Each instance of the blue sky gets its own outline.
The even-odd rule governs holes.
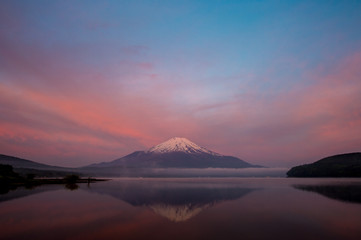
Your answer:
[[[290,166],[297,163],[310,162],[324,156],[341,152],[358,151],[361,141],[355,134],[361,132],[359,108],[361,41],[361,1],[18,1],[2,1],[0,8],[0,89],[3,94],[0,100],[0,137],[2,153],[31,158],[48,163],[73,166],[113,159],[135,150],[145,149],[174,136],[186,137],[201,145],[222,153],[236,156],[254,163],[272,166]],[[38,148],[45,148],[44,152],[34,151]],[[41,127],[45,120],[47,127]]]

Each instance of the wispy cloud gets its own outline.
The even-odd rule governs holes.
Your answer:
[[[294,23],[284,22],[284,18],[269,12],[278,27],[275,36],[273,30],[266,30],[269,18],[246,21],[252,14],[244,12],[243,21],[237,21],[237,15],[219,17],[211,13],[205,13],[200,6],[189,4],[178,10],[166,5],[158,11],[172,23],[165,22],[158,14],[148,14],[147,9],[158,10],[153,6],[92,4],[86,9],[77,4],[57,3],[38,6],[34,4],[14,4],[10,0],[0,7],[0,152],[59,165],[78,166],[94,162],[111,160],[137,150],[142,150],[174,136],[182,136],[220,153],[234,155],[252,163],[270,166],[291,166],[298,163],[311,162],[331,154],[360,150],[361,116],[361,53],[357,31],[341,26],[352,21],[346,16],[340,17],[339,24],[328,25],[332,15],[321,15],[324,19],[318,28],[297,27],[305,16],[297,15]],[[314,33],[320,27],[330,26],[326,36],[338,36],[336,40],[324,38]],[[307,32],[308,39],[292,38]],[[290,36],[282,27],[295,28]],[[341,46],[333,52],[327,52],[331,46]],[[214,8],[229,13],[233,8]],[[199,28],[183,25],[193,21]],[[314,40],[314,46],[304,45]],[[50,16],[48,8],[55,10]],[[147,17],[145,22],[139,11]],[[93,18],[92,12],[100,18]]]

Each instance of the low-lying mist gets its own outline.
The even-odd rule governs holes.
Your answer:
[[[88,169],[87,172],[88,174],[97,176],[114,177],[286,177],[286,173],[288,170],[288,168],[103,168],[97,169]]]

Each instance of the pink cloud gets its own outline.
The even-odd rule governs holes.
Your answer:
[[[136,150],[142,150],[174,136],[184,136],[201,145],[224,154],[234,155],[257,164],[284,166],[291,166],[296,163],[311,162],[327,155],[350,151],[359,151],[361,127],[361,69],[361,51],[340,61],[334,68],[325,73],[319,65],[313,71],[305,73],[303,78],[310,78],[307,82],[293,85],[285,91],[263,90],[256,84],[272,83],[270,76],[261,77],[256,74],[243,74],[225,83],[202,82],[187,78],[192,72],[180,76],[176,74],[166,74],[152,61],[141,59],[148,47],[138,46],[123,47],[120,51],[127,59],[113,59],[101,66],[80,61],[84,54],[96,55],[88,45],[74,49],[57,47],[45,50],[42,46],[21,44],[6,38],[0,38],[1,68],[2,72],[0,83],[0,152],[59,165],[78,166],[90,163],[115,159]],[[304,67],[303,63],[293,63],[295,68]],[[236,85],[238,78],[249,79]],[[205,64],[201,70],[205,71],[212,66]]]
[[[361,83],[358,79],[361,79],[361,51],[351,56],[339,62],[332,72],[325,74],[314,72],[310,74],[312,83],[306,85],[298,84],[289,91],[281,93],[275,96],[265,96],[260,92],[239,96],[236,101],[232,100],[228,103],[233,107],[228,107],[230,118],[229,125],[235,134],[230,134],[231,130],[224,132],[224,128],[220,128],[216,135],[220,135],[217,145],[223,146],[226,151],[247,159],[254,160],[266,165],[286,165],[291,166],[297,163],[312,162],[322,157],[343,152],[360,151],[361,115]],[[238,144],[227,145],[232,140]]]

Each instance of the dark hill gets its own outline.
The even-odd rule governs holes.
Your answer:
[[[311,164],[307,164],[291,168],[287,173],[287,177],[361,177],[361,153],[357,152],[358,153],[350,153],[337,155],[324,158],[316,162]]]
[[[71,173],[74,174],[79,174],[80,170],[73,168],[69,168],[63,167],[53,166],[32,161],[16,157],[0,154],[0,164],[7,165],[9,165],[13,167],[15,172],[19,173],[21,175],[25,176],[28,174],[34,174],[39,177],[58,177],[65,176]]]
[[[65,169],[61,167],[60,167],[43,164],[28,160],[16,157],[0,154],[0,164],[5,164],[13,166],[15,168],[26,168],[44,170],[56,170]]]

